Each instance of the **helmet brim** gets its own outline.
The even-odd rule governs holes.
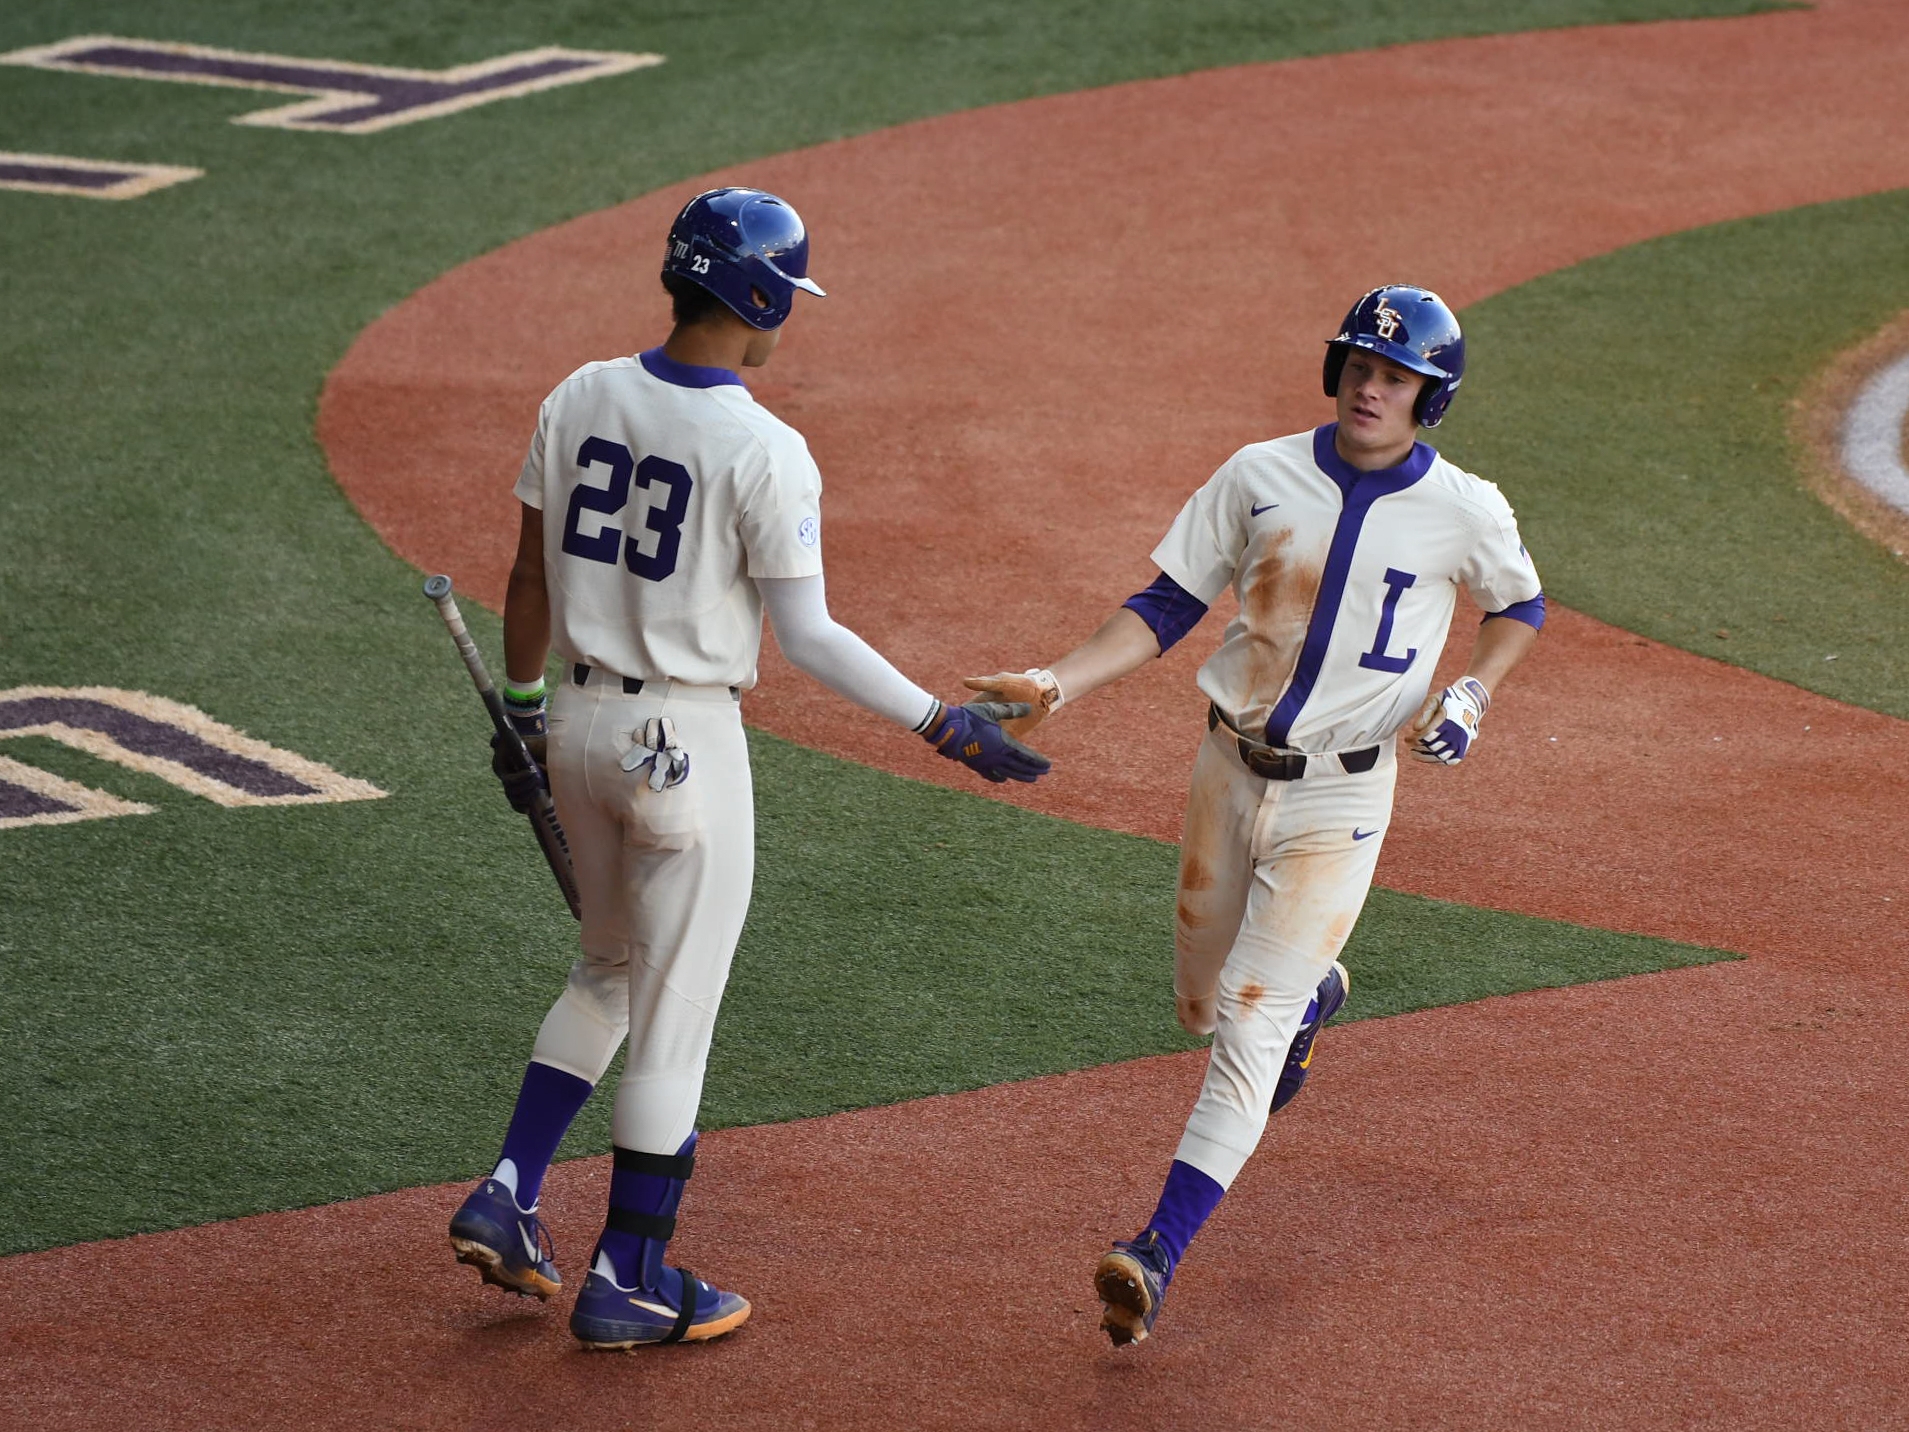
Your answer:
[[[1374,353],[1398,365],[1423,376],[1444,380],[1452,378],[1450,373],[1408,348],[1374,336],[1343,332],[1328,341],[1328,346],[1355,347]]]

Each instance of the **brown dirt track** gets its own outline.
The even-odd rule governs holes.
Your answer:
[[[1394,888],[1740,949],[1748,962],[1489,1002],[1335,1030],[1315,1093],[1278,1122],[1179,1279],[1157,1343],[1117,1355],[1095,1336],[1086,1273],[1098,1248],[1145,1214],[1200,1070],[1196,1054],[711,1138],[682,1242],[685,1260],[758,1298],[757,1321],[726,1343],[605,1360],[573,1352],[561,1320],[481,1292],[441,1249],[445,1189],[12,1258],[5,1362],[37,1425],[609,1427],[678,1419],[718,1427],[1898,1427],[1909,1424],[1901,1190],[1909,1180],[1909,982],[1903,974],[1909,727],[1561,613],[1493,717],[1479,764],[1456,773],[1408,771],[1380,879]],[[1804,13],[1443,43],[1138,84],[941,119],[755,164],[734,175],[791,194],[822,236],[817,275],[835,296],[801,316],[758,393],[808,434],[827,475],[834,608],[905,667],[947,688],[963,672],[1054,655],[1149,574],[1144,552],[1189,487],[1239,442],[1318,421],[1316,338],[1376,276],[1429,281],[1460,305],[1590,255],[1695,224],[1909,184],[1901,7],[1849,0]],[[661,320],[641,256],[693,183],[545,232],[447,275],[369,329],[328,386],[319,429],[346,490],[401,553],[495,599],[511,521],[507,479],[539,396],[580,360],[637,347]],[[1025,803],[1094,823],[1173,837],[1199,708],[1190,649],[1049,727],[1058,770]],[[929,758],[772,663],[750,719],[805,743],[938,780]],[[546,1200],[574,1280],[606,1176],[599,1160],[559,1167]],[[1397,128],[1321,130],[1349,94],[1382,95]],[[1136,731],[1187,731],[1165,768],[1136,758]]]

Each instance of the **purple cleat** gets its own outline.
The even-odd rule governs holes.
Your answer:
[[[588,1350],[620,1350],[642,1345],[713,1339],[740,1327],[748,1318],[752,1308],[746,1299],[696,1279],[690,1272],[662,1265],[655,1287],[625,1287],[617,1283],[615,1269],[607,1254],[599,1252],[580,1292],[570,1320],[570,1331]]]
[[[1307,1077],[1320,1030],[1343,1006],[1349,993],[1350,976],[1343,964],[1335,960],[1319,987],[1289,1050],[1272,1099],[1271,1111],[1276,1112],[1290,1102],[1300,1091]]]
[[[519,1209],[509,1187],[494,1177],[486,1179],[464,1201],[450,1223],[449,1234],[458,1261],[478,1268],[485,1282],[517,1294],[545,1299],[561,1290],[561,1279],[553,1262],[554,1246],[536,1211]]]
[[[1095,1288],[1104,1305],[1101,1326],[1115,1346],[1125,1346],[1148,1338],[1173,1270],[1171,1261],[1157,1234],[1150,1230],[1131,1241],[1116,1241],[1112,1250],[1101,1258],[1095,1270]]]

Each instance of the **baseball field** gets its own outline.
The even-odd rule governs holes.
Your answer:
[[[749,1427],[1891,1428],[1909,1425],[1902,1189],[1909,1181],[1909,574],[1899,530],[1835,470],[1841,405],[1909,344],[1909,34],[1896,0],[1371,0],[1355,12],[1280,0],[662,5],[20,0],[0,21],[0,941],[0,1255],[7,1425],[50,1427],[625,1427],[678,1418]],[[806,434],[824,474],[831,608],[931,689],[1056,657],[1154,574],[1146,555],[1191,490],[1240,444],[1327,420],[1318,356],[1350,297],[1388,279],[1434,286],[1464,319],[1472,366],[1436,446],[1511,498],[1553,611],[1463,768],[1406,767],[1375,890],[1347,948],[1353,999],[1185,1267],[1153,1341],[1116,1353],[1098,1333],[1092,1262],[1155,1193],[1205,1058],[1172,1017],[1173,869],[1215,620],[1141,674],[1041,728],[1055,772],[1034,788],[987,788],[768,653],[746,702],[759,810],[757,891],[716,1032],[682,1258],[755,1301],[749,1326],[717,1344],[585,1357],[550,1307],[505,1298],[450,1261],[444,1221],[495,1154],[533,1031],[574,952],[575,924],[488,771],[487,721],[419,583],[448,571],[492,660],[515,523],[510,487],[544,392],[582,362],[651,346],[666,327],[659,237],[687,197],[725,181],[769,187],[801,206],[828,299],[803,309],[754,393]],[[574,1126],[542,1201],[566,1276],[580,1272],[608,1182],[608,1098]],[[1462,671],[1469,618],[1440,670]]]

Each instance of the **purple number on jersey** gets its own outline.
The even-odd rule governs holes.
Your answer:
[[[683,523],[694,483],[684,466],[652,454],[638,463],[624,444],[592,436],[579,447],[577,464],[586,470],[599,464],[610,468],[609,486],[600,489],[581,482],[572,492],[560,547],[564,553],[600,563],[616,564],[620,548],[625,566],[636,576],[660,583],[677,569]],[[637,487],[649,489],[658,484],[669,490],[665,504],[649,508],[644,526],[659,536],[655,553],[645,553],[634,537],[626,537],[621,527],[606,523],[593,537],[582,534],[579,524],[584,511],[614,516],[627,505],[633,478]]]

